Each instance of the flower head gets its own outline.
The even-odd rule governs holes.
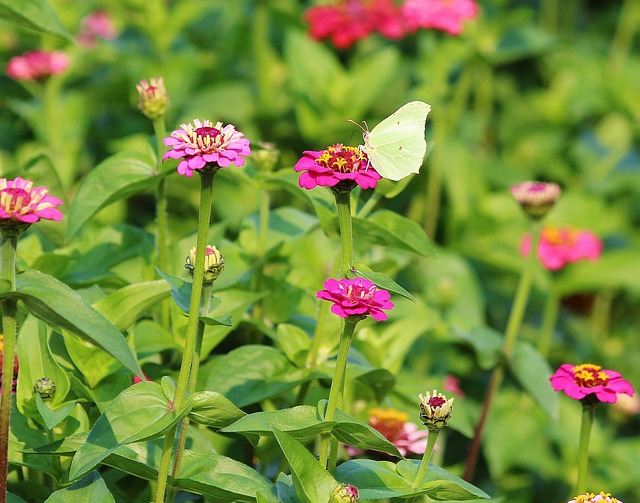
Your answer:
[[[48,219],[58,221],[62,219],[62,213],[55,207],[63,203],[58,198],[48,195],[48,189],[41,187],[33,188],[33,182],[19,177],[13,180],[0,179],[0,228],[9,228],[31,224],[43,219]]]
[[[449,399],[444,395],[434,390],[432,395],[427,391],[425,395],[419,394],[421,411],[420,418],[425,426],[431,431],[435,430],[439,430],[446,426],[452,414],[452,405],[454,398]]]
[[[561,188],[556,183],[534,182],[523,182],[512,187],[510,190],[513,196],[527,214],[534,219],[538,219],[543,217],[555,203],[561,194]]]
[[[594,234],[585,230],[578,230],[570,227],[560,228],[547,226],[543,228],[538,249],[538,256],[544,267],[549,270],[558,270],[563,268],[566,264],[576,262],[583,259],[595,260],[599,258],[603,250],[603,242]],[[529,254],[531,246],[531,235],[525,235],[520,247],[521,254],[525,256]]]
[[[56,390],[56,386],[52,379],[46,377],[42,377],[36,381],[34,387],[34,391],[39,394],[42,399],[47,399],[52,398]]]
[[[43,79],[56,74],[64,72],[68,67],[70,63],[69,57],[63,52],[59,51],[46,51],[35,50],[26,53],[22,55],[11,58],[8,63],[6,69],[7,75],[12,78],[18,80],[34,80]]]
[[[217,279],[224,269],[224,259],[222,255],[215,246],[207,245],[205,249],[204,266],[204,275],[203,282],[206,284],[211,283]],[[190,249],[190,253],[186,258],[185,267],[193,278],[196,260],[196,248],[194,247]]]
[[[79,44],[87,48],[91,48],[95,46],[98,39],[101,38],[107,40],[114,39],[117,35],[117,29],[110,14],[104,10],[98,10],[89,14],[83,18],[80,24],[80,31],[77,37]]]
[[[390,300],[390,295],[388,291],[379,289],[369,280],[362,278],[331,280],[324,281],[325,290],[320,290],[315,297],[335,303],[331,307],[331,311],[340,317],[347,318],[354,316],[361,319],[369,315],[377,321],[387,320],[387,315],[383,310],[393,309],[394,305]]]
[[[586,400],[599,402],[616,403],[618,393],[624,393],[630,396],[634,396],[634,389],[631,383],[622,378],[620,373],[610,370],[605,370],[597,365],[588,363],[579,365],[563,364],[550,378],[551,385],[554,391],[563,391],[568,396],[576,400]]]
[[[409,26],[410,31],[414,31],[418,28],[441,30],[453,36],[457,36],[462,33],[464,21],[475,19],[478,15],[480,10],[479,6],[475,0],[407,0],[402,7],[403,14]]]
[[[369,411],[369,425],[380,433],[390,442],[395,445],[400,453],[404,456],[411,454],[423,454],[426,449],[426,439],[428,435],[427,431],[418,429],[417,425],[408,421],[408,414],[394,409],[384,409],[374,408]]]
[[[139,93],[139,102],[138,107],[146,117],[153,120],[163,116],[168,108],[169,102],[169,96],[165,87],[162,76],[157,78],[150,78],[149,81],[145,80],[141,80],[136,86]]]
[[[173,148],[164,154],[163,161],[170,158],[175,159],[182,159],[177,168],[179,173],[191,178],[194,170],[202,170],[206,168],[216,169],[220,167],[226,167],[230,165],[241,166],[245,164],[245,157],[251,153],[248,139],[231,124],[224,126],[220,121],[214,125],[208,120],[202,121],[195,119],[193,124],[182,124],[180,129],[173,131],[169,137],[163,140],[164,144]]]
[[[359,501],[359,494],[358,489],[354,486],[347,484],[340,484],[332,490],[331,495],[330,493],[329,503],[355,503]]]
[[[599,494],[590,493],[586,493],[581,495],[576,496],[571,500],[567,503],[594,503],[598,502],[607,503],[624,503],[621,501],[614,497],[609,493],[600,492]]]
[[[381,177],[369,164],[366,154],[357,147],[345,146],[341,144],[335,144],[321,151],[305,151],[303,157],[294,165],[295,172],[303,172],[299,179],[299,184],[302,188],[311,189],[320,186],[336,187],[340,183],[351,189],[358,185],[364,189],[374,188]]]

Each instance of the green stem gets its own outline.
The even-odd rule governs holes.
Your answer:
[[[445,124],[438,124],[438,127],[434,128],[433,133],[435,146],[429,167],[426,192],[426,206],[424,216],[424,227],[426,234],[434,241],[437,228],[442,188],[442,163],[444,163],[445,153],[443,150],[445,136],[447,128]]]
[[[538,350],[541,355],[546,358],[548,355],[551,347],[555,326],[556,328],[559,313],[561,297],[555,290],[553,287],[550,292],[548,292],[543,314],[542,322],[538,342]]]
[[[269,43],[269,10],[267,0],[261,0],[256,3],[253,18],[253,28],[252,33],[253,51],[255,58],[256,79],[258,94],[258,105],[257,109],[266,112],[271,111],[275,102],[273,98],[275,88],[272,79],[273,74],[272,67],[271,47]]]
[[[16,317],[17,305],[16,300],[10,298],[5,300],[0,304],[4,341],[2,375],[3,384],[0,399],[0,503],[5,503],[7,494],[8,452],[12,389],[14,373],[14,360],[17,331]],[[0,279],[9,282],[9,291],[15,291],[15,261],[17,245],[17,236],[19,232],[3,232],[0,243]]]
[[[353,263],[353,236],[352,223],[351,206],[350,191],[339,191],[334,191],[339,225],[342,255],[340,274],[341,279],[345,277],[350,269]]]
[[[507,324],[502,350],[502,354],[505,361],[509,361],[512,354],[516,338],[520,330],[531,288],[535,268],[537,261],[537,252],[541,229],[541,223],[535,220],[532,224],[530,252],[519,280],[514,300]],[[491,406],[494,397],[501,385],[504,377],[504,371],[503,362],[498,362],[492,373],[490,382],[484,398],[479,419],[474,432],[474,436],[467,457],[463,479],[469,482],[473,479],[480,450],[481,441],[484,428]]]
[[[618,73],[624,68],[630,52],[633,46],[633,40],[636,35],[640,21],[640,0],[625,0],[621,10],[616,30],[611,45],[609,54],[608,67],[612,73]]]
[[[596,404],[589,404],[583,403],[582,416],[579,445],[578,460],[578,473],[575,494],[581,494],[585,492],[589,453],[589,448],[590,436],[595,413]]]
[[[365,218],[374,208],[382,197],[382,194],[378,191],[374,191],[373,193],[362,207],[357,213],[357,216],[361,218]]]
[[[413,483],[412,482],[411,488],[416,489],[421,485],[427,470],[429,462],[433,453],[433,452],[440,430],[436,429],[429,432],[426,449],[423,456],[420,466]]]
[[[205,169],[198,171],[201,177],[201,191],[196,248],[196,258],[190,303],[189,315],[186,328],[185,345],[182,362],[178,378],[174,400],[174,410],[180,410],[186,398],[191,377],[192,367],[196,358],[198,324],[199,320],[199,311],[203,289],[205,253],[208,232],[210,221],[214,178],[216,170]],[[156,490],[155,503],[163,503],[171,461],[173,441],[177,429],[177,425],[167,432],[165,439],[157,481],[158,485]],[[176,457],[182,454],[177,452]]]
[[[610,322],[612,305],[614,298],[614,292],[610,290],[604,290],[596,294],[590,318],[591,329],[596,341],[602,342],[608,336],[608,329]]]
[[[353,322],[350,318],[347,318],[344,323],[342,336],[341,337],[335,369],[324,419],[326,421],[332,421],[335,417],[335,410],[342,405],[342,399],[344,391],[346,372],[347,359],[354,331],[357,321]],[[323,467],[327,467],[327,462],[329,455],[332,433],[326,433],[321,435],[320,458],[320,463]]]

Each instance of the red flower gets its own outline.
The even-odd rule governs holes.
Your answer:
[[[390,295],[388,291],[379,289],[369,280],[361,278],[353,279],[330,279],[324,282],[326,290],[322,290],[317,293],[316,297],[321,299],[328,300],[334,303],[330,310],[335,314],[344,318],[355,316],[365,317],[370,314],[375,321],[382,321],[387,319],[387,314],[382,311],[391,309],[395,306],[389,299]]]
[[[594,234],[585,230],[578,230],[568,227],[564,228],[544,227],[538,248],[538,256],[543,266],[549,270],[558,270],[563,268],[566,264],[576,262],[583,259],[595,260],[599,258],[603,249],[602,241]],[[521,255],[528,256],[531,246],[531,236],[527,235],[523,239],[520,249]]]
[[[575,366],[568,364],[564,364],[549,378],[554,391],[563,391],[568,396],[577,400],[581,400],[587,397],[594,398],[599,402],[616,403],[618,393],[624,393],[633,397],[634,387],[617,372],[610,370],[603,370],[600,366],[592,364],[583,364]]]

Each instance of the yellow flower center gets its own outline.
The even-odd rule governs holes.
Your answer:
[[[576,245],[579,233],[576,229],[570,228],[563,228],[545,227],[542,232],[543,235],[543,239],[552,244],[558,246],[567,246],[571,247]]]
[[[324,150],[320,156],[316,161],[316,163],[326,168],[332,169],[333,171],[343,173],[350,173],[358,171],[363,163],[367,162],[365,154],[358,147],[345,146],[340,144],[336,144]]]
[[[580,386],[589,388],[606,384],[610,377],[604,372],[603,372],[601,367],[597,365],[587,363],[579,365],[573,367],[574,377],[575,383]]]
[[[408,415],[400,411],[393,409],[376,409],[378,408],[369,410],[369,422],[370,426],[377,430],[386,438],[390,440],[397,438],[408,419]]]

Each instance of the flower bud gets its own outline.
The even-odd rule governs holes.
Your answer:
[[[222,255],[215,246],[207,245],[205,250],[204,275],[203,281],[205,284],[214,282],[224,270],[224,259]],[[193,277],[195,268],[196,258],[196,248],[194,247],[190,249],[190,254],[186,258],[185,268],[188,270],[189,274]]]
[[[56,387],[54,382],[48,377],[44,377],[37,380],[34,386],[34,391],[39,394],[42,399],[49,399],[54,395]]]
[[[537,220],[543,217],[548,212],[558,199],[561,193],[561,188],[557,184],[551,183],[526,181],[514,186],[510,189],[513,196],[523,209],[532,219]]]
[[[453,398],[449,399],[444,395],[434,390],[432,395],[427,391],[425,395],[419,394],[421,411],[420,418],[423,423],[430,431],[439,430],[446,426],[452,414],[452,408]]]
[[[329,499],[329,503],[354,503],[359,501],[359,496],[358,489],[351,485],[345,484],[341,484],[332,491]]]
[[[266,142],[261,142],[257,144],[262,148],[253,151],[252,158],[259,172],[271,172],[275,166],[279,158],[280,152],[275,146],[276,145]]]
[[[142,80],[136,86],[139,93],[139,102],[138,107],[142,112],[146,116],[150,119],[154,120],[164,115],[169,105],[169,96],[164,85],[163,77],[150,78],[149,82]]]

